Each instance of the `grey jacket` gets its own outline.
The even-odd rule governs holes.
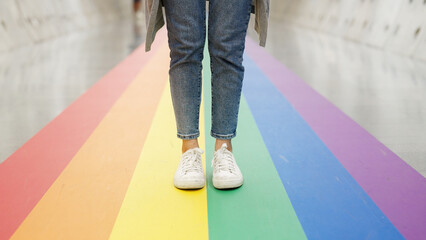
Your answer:
[[[145,15],[146,19],[147,31],[145,45],[145,51],[149,51],[154,40],[157,32],[165,24],[163,15],[162,6],[161,0],[144,0]],[[252,0],[252,9],[254,9],[255,17],[255,23],[254,27],[259,36],[259,45],[264,47],[266,43],[267,32],[269,12],[269,8],[270,0]]]

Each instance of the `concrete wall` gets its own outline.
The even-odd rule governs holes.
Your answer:
[[[48,39],[62,35],[76,30],[90,27],[110,21],[130,17],[132,13],[132,0],[58,0],[54,1],[50,0],[0,0],[0,52],[7,51],[21,46],[39,42]]]
[[[426,0],[271,0],[271,18],[277,18],[288,22],[362,43],[416,58],[426,60]],[[131,16],[131,0],[0,0],[0,52],[52,38],[80,29]]]
[[[296,0],[271,0],[271,17],[286,21],[294,24],[348,39],[383,49],[420,59],[426,60],[426,0]]]

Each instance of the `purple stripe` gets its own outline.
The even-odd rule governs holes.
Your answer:
[[[282,64],[248,38],[247,41],[246,52],[275,86],[290,102],[352,176],[402,234],[408,239],[420,239],[426,236],[426,179],[370,134],[331,103],[319,94]]]

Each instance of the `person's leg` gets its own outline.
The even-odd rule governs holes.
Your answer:
[[[171,93],[177,128],[177,134],[178,138],[182,139],[182,152],[198,146],[199,128],[199,112],[201,100],[201,79],[203,51],[205,42],[206,27],[205,26],[205,0],[163,0],[165,9],[171,60],[169,73]]]
[[[232,151],[231,139],[236,136],[236,132],[243,77],[244,75],[244,68],[242,64],[246,33],[251,11],[251,0],[210,0],[209,6],[208,33],[208,37],[209,51],[211,59],[212,85],[212,119],[211,136],[216,138],[215,150],[219,149],[223,143],[227,143],[228,149]]]
[[[252,0],[210,0],[209,9],[209,27],[208,31],[209,51],[211,58],[212,86],[212,122],[211,135],[216,138],[215,151],[212,161],[213,169],[213,184],[215,188],[222,189],[235,188],[243,185],[243,177],[232,153],[231,139],[236,136],[237,121],[244,73],[244,68],[242,64],[246,33],[249,20]]]
[[[177,128],[177,137],[182,139],[182,155],[178,167],[174,176],[174,186],[181,189],[198,189],[204,187],[205,183],[205,177],[201,157],[203,150],[198,147],[197,139],[200,135],[199,130],[199,114],[201,99],[201,77],[203,52],[205,41],[205,0],[163,0],[166,12],[167,27],[171,61],[170,64],[169,77],[171,93]]]

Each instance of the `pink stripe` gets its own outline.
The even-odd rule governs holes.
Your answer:
[[[144,66],[155,53],[154,49],[148,53],[143,52],[145,47],[141,46],[127,58],[100,80],[69,106],[59,115],[42,129],[20,148],[0,165],[0,239],[7,239],[11,236],[53,183],[87,139],[116,101]],[[162,37],[158,37],[158,43],[162,39],[166,39],[164,31],[161,31]]]
[[[268,78],[276,87],[291,103],[347,170],[401,233],[408,239],[420,239],[426,236],[426,179],[416,171],[354,121],[337,108],[265,51],[259,47],[251,40],[247,38],[247,46],[246,51]]]

